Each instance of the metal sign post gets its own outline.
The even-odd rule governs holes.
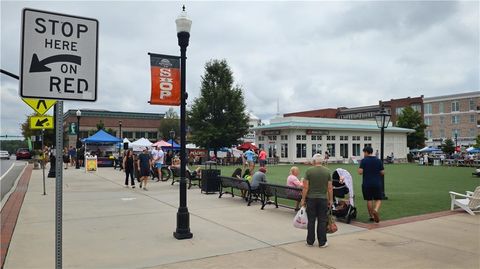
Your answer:
[[[43,195],[46,195],[45,178],[45,160],[44,143],[44,129],[42,129],[41,134],[41,142],[42,160],[42,166],[43,184]]]
[[[62,194],[63,184],[63,163],[62,165],[63,157],[62,159],[63,153],[63,101],[58,101],[56,105],[56,120],[55,124],[56,148],[56,165],[55,169],[56,177],[55,196],[56,194],[55,215],[55,223],[56,231],[55,235],[56,265],[57,269],[62,269],[62,222],[63,198]]]

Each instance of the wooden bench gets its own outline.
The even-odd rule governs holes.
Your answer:
[[[280,204],[278,204],[278,198],[281,198],[298,202],[300,202],[302,197],[302,189],[300,188],[290,187],[285,185],[281,185],[266,183],[261,182],[259,188],[263,193],[261,201],[262,201],[262,211],[267,204],[275,204],[276,208],[280,206],[293,209],[298,210],[298,208]],[[268,197],[274,196],[274,202],[269,202]]]
[[[233,198],[234,196],[234,189],[237,189],[241,191],[245,191],[246,195],[245,199],[248,203],[247,206],[250,206],[251,202],[254,201],[259,200],[259,196],[254,194],[256,193],[252,191],[249,181],[245,179],[241,179],[234,177],[228,177],[220,176],[220,191],[219,198],[220,198],[224,195],[222,194],[228,193],[232,195]],[[229,191],[224,191],[224,188],[228,188],[231,190]]]

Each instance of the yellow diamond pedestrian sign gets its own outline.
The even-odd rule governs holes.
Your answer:
[[[55,100],[42,99],[22,98],[23,101],[27,104],[34,110],[39,114],[42,115],[46,113],[57,101]]]
[[[29,116],[30,122],[30,129],[53,129],[54,127],[53,120],[53,116],[31,116],[30,118]]]

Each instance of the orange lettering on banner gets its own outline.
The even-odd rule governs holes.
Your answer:
[[[150,104],[166,105],[180,105],[180,70],[176,68],[161,68],[156,66],[152,66],[151,69],[152,84],[151,97]]]

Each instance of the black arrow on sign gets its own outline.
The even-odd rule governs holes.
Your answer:
[[[51,56],[46,58],[41,61],[39,59],[36,53],[34,53],[32,58],[31,65],[29,72],[31,73],[36,72],[47,72],[52,70],[48,67],[46,65],[51,63],[58,62],[68,62],[76,64],[81,65],[81,58],[80,56],[64,54]]]
[[[43,127],[43,124],[49,121],[48,120],[47,118],[46,118],[42,120],[38,119],[35,125],[35,126],[39,127]]]
[[[45,100],[39,100],[39,102],[37,104],[37,109],[40,109],[40,105],[43,104],[44,108],[47,109],[47,106]]]

